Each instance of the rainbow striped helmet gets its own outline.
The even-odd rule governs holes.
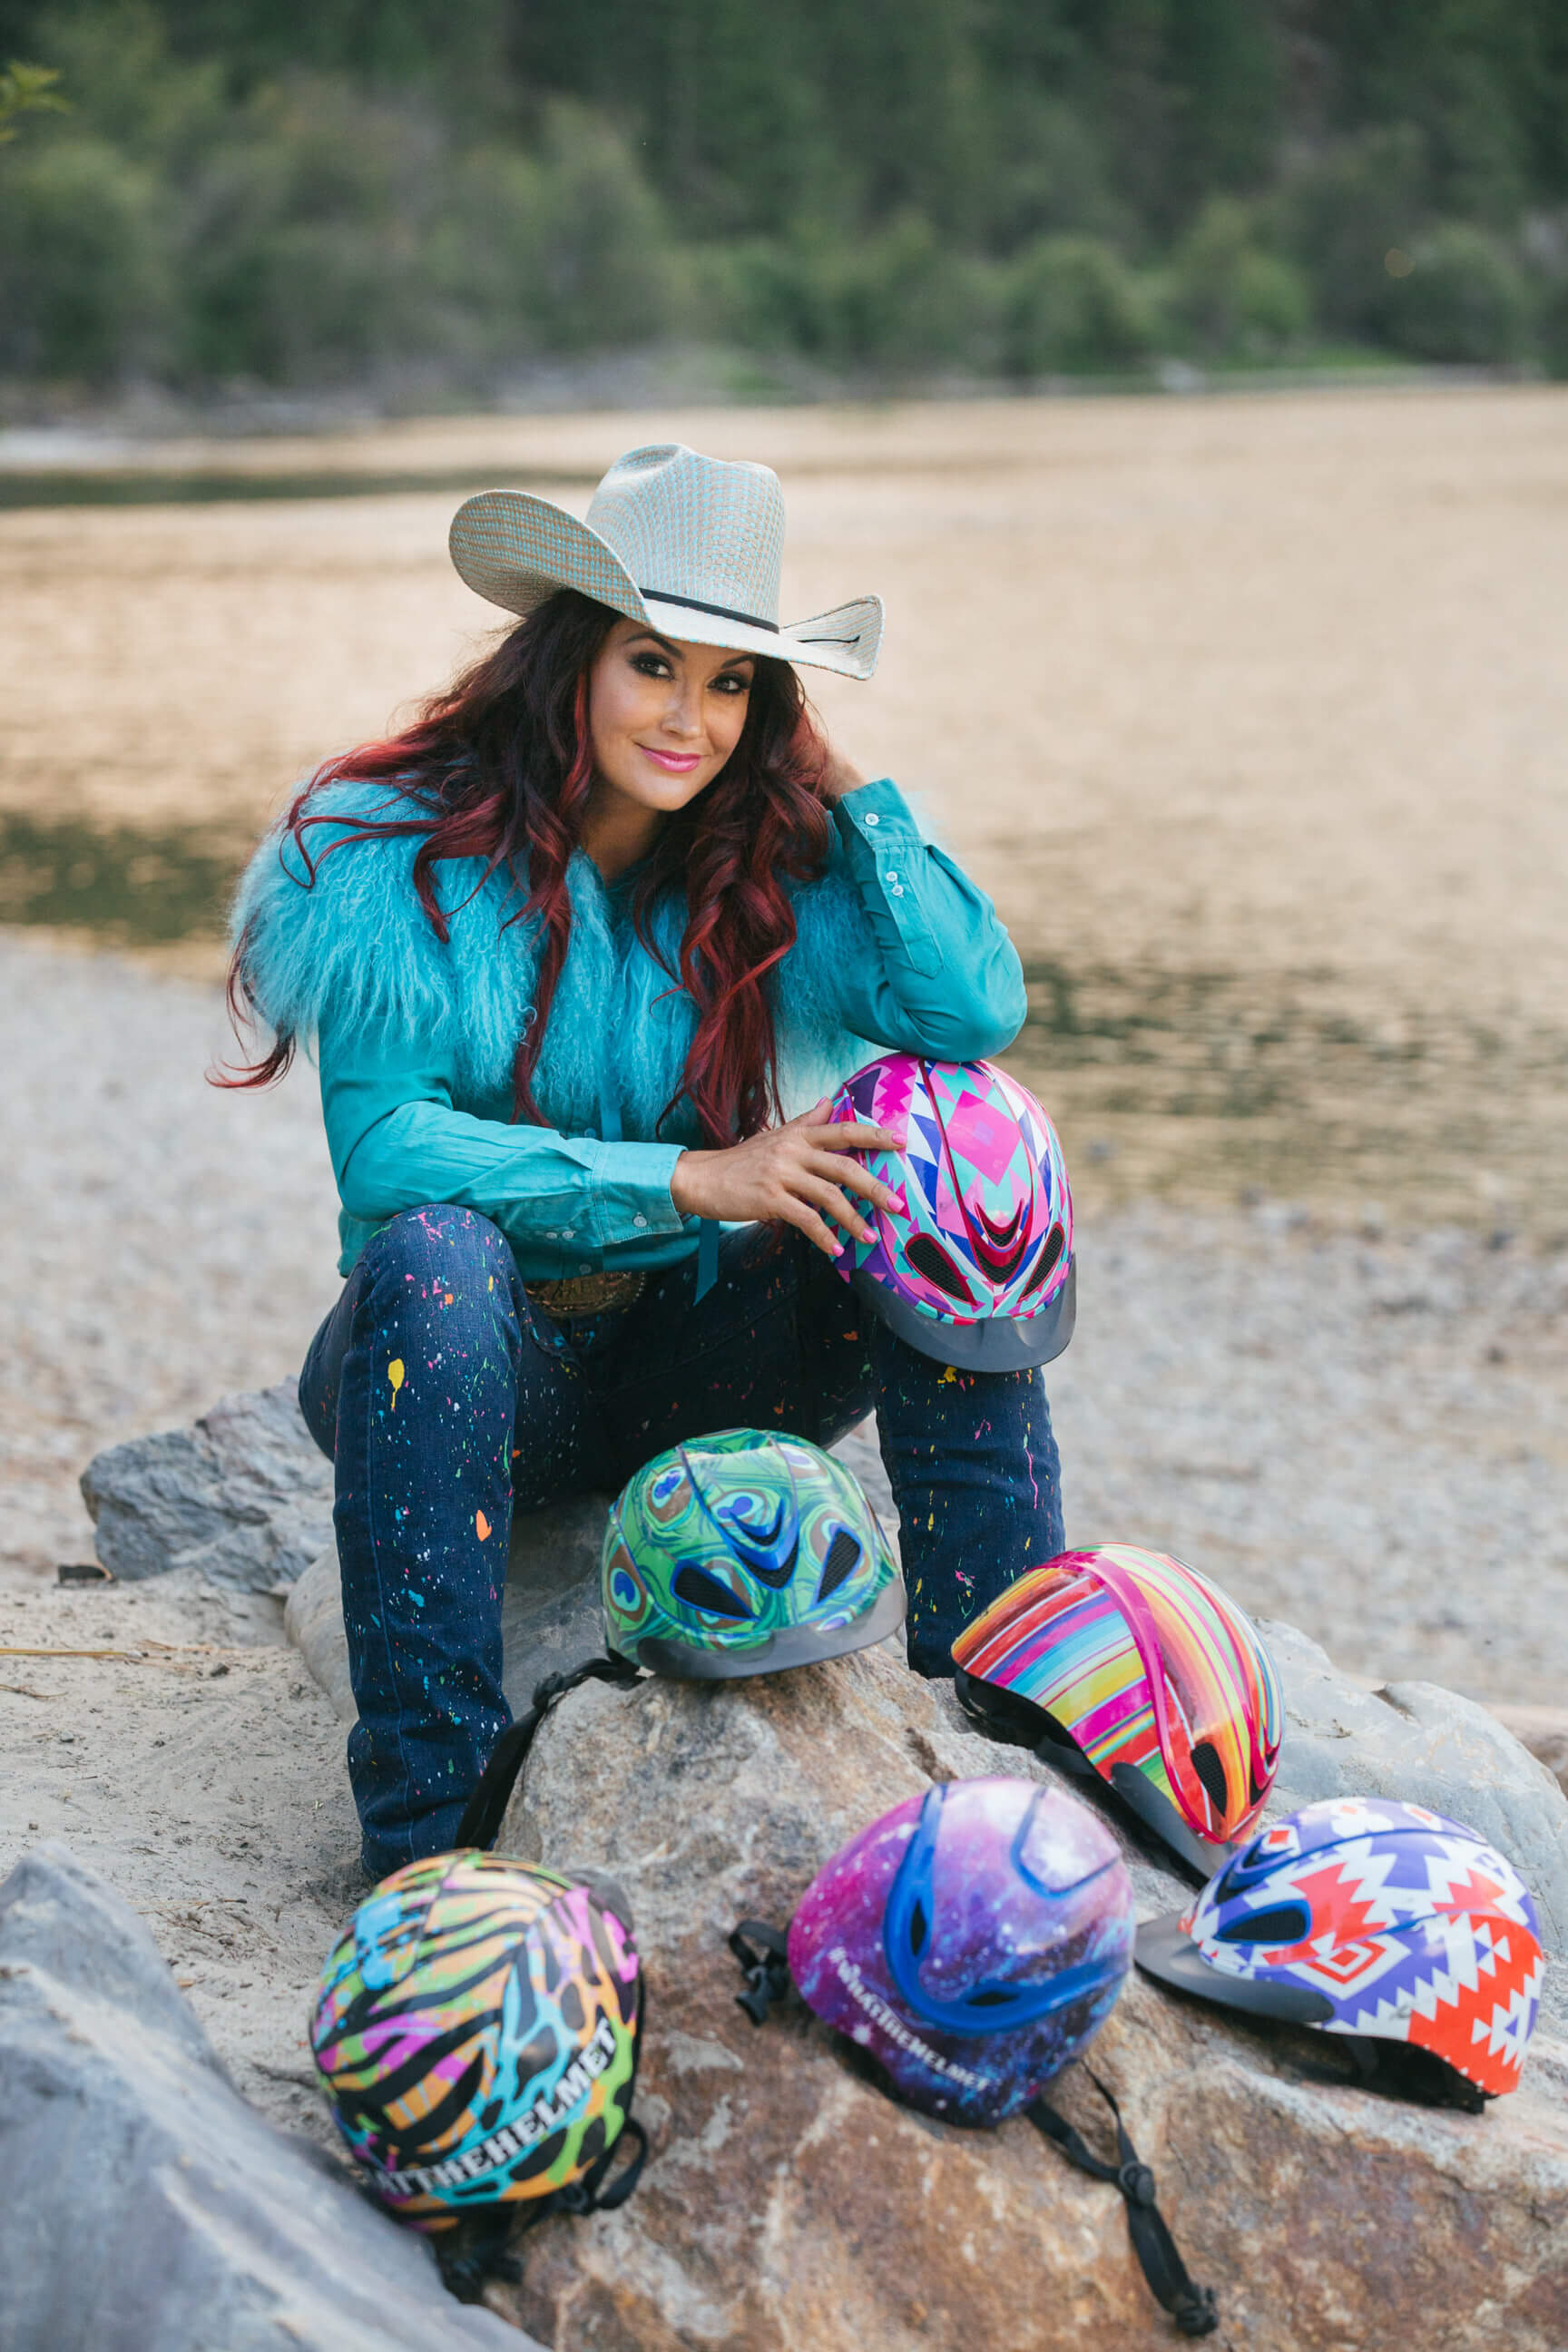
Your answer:
[[[602,1593],[609,1649],[664,1675],[696,1679],[735,1678],[817,1662],[870,1645],[899,1629],[907,1609],[904,1587],[883,1529],[848,1466],[802,1438],[744,1429],[718,1432],[659,1454],[635,1474],[611,1508],[602,1555]]]
[[[1129,1545],[1061,1554],[1021,1578],[965,1630],[952,1648],[960,1701],[987,1727],[1036,1742],[1048,1738],[1055,1761],[1099,1775],[1176,1852],[1207,1875],[1231,1843],[1247,1835],[1261,1811],[1277,1768],[1284,1719],[1278,1674],[1262,1641],[1241,1610],[1210,1580],[1172,1557]]]
[[[896,1195],[887,1211],[857,1202],[875,1237],[867,1244],[848,1236],[836,1267],[872,1311],[910,1345],[935,1360],[972,1370],[1011,1371],[1043,1364],[1065,1349],[1073,1334],[1076,1295],[1072,1202],[1059,1139],[1047,1113],[1028,1091],[990,1062],[942,1063],[893,1052],[865,1066],[840,1087],[827,1114],[833,1123],[868,1121],[906,1135],[903,1151],[855,1154]]]
[[[472,2210],[542,2198],[579,2182],[608,2154],[626,2124],[637,2067],[642,1982],[629,1921],[584,1885],[542,1868],[466,1850],[412,1863],[383,1881],[362,1905],[327,1961],[310,2022],[310,2046],[339,2129],[379,2200],[421,2230],[442,2230]]]

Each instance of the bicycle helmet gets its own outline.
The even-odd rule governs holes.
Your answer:
[[[1266,1829],[1219,1870],[1189,1912],[1152,1921],[1137,1931],[1138,1965],[1166,1984],[1250,2015],[1279,2017],[1369,2044],[1394,2043],[1430,2055],[1426,2064],[1397,2072],[1392,2086],[1415,2098],[1446,2095],[1471,2107],[1516,2087],[1535,2020],[1544,1965],[1535,1904],[1516,1869],[1474,1832],[1421,1806],[1380,1799],[1337,1798],[1316,1801]]]
[[[952,1649],[960,1703],[988,1730],[1026,1741],[1065,1769],[1097,1774],[1188,1864],[1206,1878],[1232,1842],[1246,1837],[1260,1812],[1277,1769],[1284,1717],[1279,1681],[1266,1646],[1241,1610],[1208,1579],[1173,1558],[1131,1545],[1062,1553],[1018,1580],[962,1633]]]
[[[875,1643],[899,1628],[907,1608],[904,1587],[885,1534],[852,1471],[805,1439],[750,1430],[728,1430],[658,1454],[632,1477],[611,1508],[602,1553],[602,1595],[610,1652],[669,1676],[697,1679],[729,1679],[817,1662]]]
[[[543,1868],[462,1851],[413,1863],[384,1880],[362,1905],[327,1961],[310,2024],[310,2047],[339,2130],[379,2200],[425,2231],[447,2229],[474,2209],[537,2200],[597,2182],[629,2118],[641,2016],[641,1979],[629,1920],[584,1885]]]
[[[871,1310],[910,1344],[935,1360],[968,1370],[1003,1372],[1046,1363],[1064,1350],[1073,1333],[1076,1295],[1072,1204],[1059,1139],[1045,1109],[1023,1087],[990,1062],[935,1063],[895,1052],[867,1065],[839,1087],[827,1115],[833,1123],[868,1121],[907,1134],[902,1152],[873,1151],[855,1155],[896,1195],[889,1210],[856,1203],[875,1234],[869,1244],[847,1236],[837,1267]]]
[[[1087,2047],[1114,2004],[1131,1961],[1135,1920],[1131,1883],[1115,1840],[1096,1816],[1068,1792],[1014,1778],[990,1777],[936,1786],[900,1803],[849,1842],[820,1872],[797,1906],[786,1943],[789,1972],[808,2005],[879,2063],[898,2095],[913,2105],[958,2124],[994,2125],[1028,2103],[1049,2079]]]

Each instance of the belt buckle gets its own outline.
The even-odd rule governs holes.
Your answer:
[[[533,1300],[547,1314],[559,1319],[594,1314],[633,1304],[643,1289],[646,1277],[639,1271],[613,1271],[525,1286]]]

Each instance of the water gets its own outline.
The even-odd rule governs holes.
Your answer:
[[[1063,1133],[1078,1194],[1087,1208],[1150,1195],[1206,1202],[1276,1195],[1328,1217],[1473,1224],[1556,1239],[1568,1229],[1568,1212],[1557,1176],[1568,1142],[1568,1031],[1455,1022],[1427,1012],[1367,1016],[1326,969],[1266,975],[1218,969],[1083,966],[1037,957],[1026,961],[1029,1019],[1003,1062],[1046,1101]],[[132,951],[189,940],[212,942],[216,967],[229,896],[248,848],[243,839],[187,827],[150,830],[0,814],[0,922],[70,929]]]
[[[469,491],[491,487],[495,467],[472,466],[377,472],[308,470],[298,472],[235,471],[81,470],[35,468],[0,470],[0,511],[43,508],[132,507],[372,497]],[[543,491],[591,488],[596,478],[575,470],[529,468],[529,487]]]
[[[123,825],[98,827],[79,820],[45,822],[22,814],[0,812],[0,921],[11,924],[58,927],[87,931],[108,945],[133,948],[222,936],[227,898],[243,861],[245,850],[180,829],[144,831]]]

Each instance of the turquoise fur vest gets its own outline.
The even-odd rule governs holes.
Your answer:
[[[271,1029],[311,1047],[329,1014],[337,1035],[353,1027],[377,1031],[384,1050],[405,1039],[424,1069],[436,1061],[449,1075],[456,1108],[492,1119],[510,1118],[512,1055],[533,1012],[538,924],[516,919],[519,896],[504,871],[483,882],[480,860],[445,861],[434,869],[450,940],[439,940],[413,890],[414,838],[357,842],[322,856],[338,834],[325,824],[306,834],[318,871],[310,887],[297,845],[279,828],[263,840],[240,883],[232,919],[256,1007]],[[605,1081],[613,1087],[626,1139],[690,1143],[700,1139],[685,1101],[658,1135],[658,1116],[677,1092],[696,1024],[693,1002],[636,938],[626,893],[609,888],[581,852],[569,868],[573,930],[534,1082],[546,1123],[567,1135],[600,1131]],[[769,977],[786,1112],[804,1108],[876,1049],[842,1027],[834,977],[867,952],[867,921],[834,830],[826,874],[793,890],[797,943]],[[314,806],[345,815],[386,808],[388,788],[348,782],[323,791]],[[649,933],[675,971],[687,910],[668,896],[655,908]]]

